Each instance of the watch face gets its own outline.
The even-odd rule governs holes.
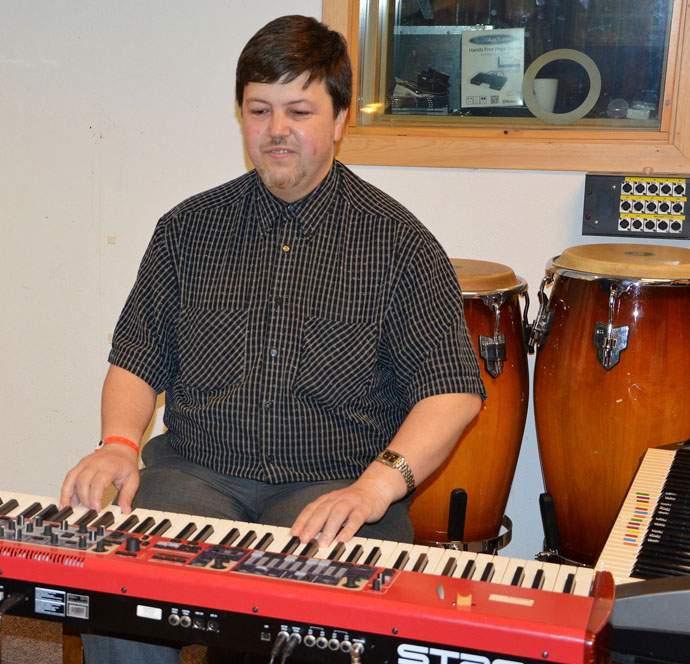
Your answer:
[[[381,453],[381,459],[388,463],[393,463],[398,460],[399,456],[398,454],[389,450],[385,450],[385,451]]]

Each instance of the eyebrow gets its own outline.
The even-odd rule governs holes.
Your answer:
[[[273,105],[270,101],[258,96],[252,96],[248,97],[244,97],[247,102],[251,102],[264,103],[268,105]],[[314,102],[309,99],[305,97],[301,97],[294,99],[290,100],[284,105],[290,105],[302,103],[314,104]]]

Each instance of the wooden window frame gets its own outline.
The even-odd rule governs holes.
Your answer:
[[[486,127],[371,126],[357,124],[357,101],[355,93],[345,134],[339,146],[337,157],[345,163],[367,165],[501,169],[690,174],[690,0],[675,0],[673,6],[660,131],[595,129],[558,126],[541,129],[523,128],[507,119],[504,124]],[[349,43],[354,75],[354,90],[358,91],[359,57],[359,0],[322,0],[322,17],[324,22],[345,35]]]

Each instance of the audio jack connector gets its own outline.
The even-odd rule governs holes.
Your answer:
[[[284,643],[288,640],[289,634],[285,631],[280,631],[277,636],[274,644],[271,650],[269,664],[274,664],[275,660],[281,649]]]
[[[293,632],[289,637],[281,658],[281,664],[285,664],[287,662],[288,658],[294,651],[297,645],[302,641],[302,637],[299,633]]]
[[[364,651],[364,645],[361,643],[354,643],[350,652],[351,664],[362,664],[362,655]]]

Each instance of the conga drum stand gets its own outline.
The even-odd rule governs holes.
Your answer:
[[[489,553],[494,554],[500,549],[508,545],[512,538],[512,521],[507,515],[503,515],[501,523],[502,530],[494,537],[478,541],[464,541],[466,515],[467,511],[467,493],[464,489],[456,488],[451,493],[449,500],[449,514],[447,531],[448,541],[422,541],[414,540],[419,544],[442,547],[448,549],[481,553]]]

